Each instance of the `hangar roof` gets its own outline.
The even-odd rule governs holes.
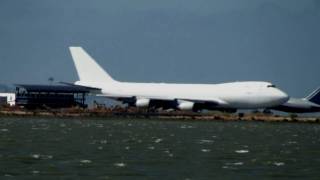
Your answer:
[[[62,85],[41,85],[23,84],[16,84],[16,87],[25,89],[28,92],[46,92],[63,93],[90,93],[88,92],[92,89],[85,87],[80,86]]]

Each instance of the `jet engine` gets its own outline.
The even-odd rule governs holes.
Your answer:
[[[147,107],[148,107],[150,103],[150,99],[146,99],[145,98],[141,99],[137,99],[135,103],[135,106],[140,108]]]
[[[193,110],[194,106],[194,102],[186,101],[182,100],[178,100],[178,103],[177,108],[181,110]]]

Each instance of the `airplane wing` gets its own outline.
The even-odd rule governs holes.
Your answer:
[[[90,93],[95,94],[99,94],[103,93],[100,91],[103,89],[86,86],[78,85],[72,83],[64,82],[60,82],[58,83],[63,84],[68,86],[79,87],[84,88],[88,90],[89,90]]]
[[[111,94],[100,94],[96,96],[104,97],[116,100],[121,101],[126,104],[130,105],[135,106],[137,101],[140,99],[141,100],[147,100],[148,102],[148,106],[151,107],[157,108],[172,109],[177,109],[179,106],[179,104],[188,103],[191,107],[191,105],[200,109],[205,109],[208,107],[213,108],[225,105],[228,104],[224,101],[219,99],[204,100],[200,99],[189,99],[181,98],[165,97],[145,96],[140,96],[138,97],[134,96]]]
[[[137,106],[137,102],[140,100],[148,101],[146,102],[148,103],[143,105],[148,105],[148,107],[158,108],[169,109],[182,109],[182,105],[184,107],[188,106],[188,108],[199,109],[213,109],[227,104],[226,102],[220,99],[212,99],[208,100],[189,98],[182,98],[168,97],[160,96],[162,97],[152,96],[135,96],[131,95],[113,94],[102,94],[102,92],[100,88],[89,87],[89,86],[76,85],[72,83],[65,82],[61,82],[59,83],[64,84],[70,86],[74,86],[88,89],[90,93],[95,94],[96,96],[109,98],[115,100],[120,101],[131,106]]]

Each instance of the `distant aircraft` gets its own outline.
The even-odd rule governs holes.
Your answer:
[[[286,112],[295,113],[309,113],[320,112],[320,86],[318,89],[314,91],[309,95],[305,98],[291,98],[285,103],[281,105],[271,108],[270,109]]]
[[[183,110],[188,110],[199,111],[204,109],[213,110],[217,110],[234,112],[238,109],[255,109],[273,107],[283,104],[288,101],[289,98],[287,94],[277,88],[273,84],[266,82],[239,82],[216,84],[195,84],[139,83],[120,82],[115,80],[95,62],[95,60],[91,57],[80,47],[70,47],[70,51],[80,80],[74,83],[76,85],[84,86],[92,88],[100,88],[102,96],[120,101],[131,106],[150,108],[157,108]]]

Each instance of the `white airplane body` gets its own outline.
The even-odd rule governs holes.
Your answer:
[[[101,89],[101,94],[99,95],[114,99],[139,107],[152,107],[150,106],[172,108],[183,110],[220,109],[235,109],[256,109],[272,107],[283,104],[288,101],[289,98],[287,94],[276,88],[275,86],[268,82],[258,82],[254,81],[246,82],[239,82],[215,84],[184,84],[162,83],[136,83],[120,82],[115,80],[105,71],[80,47],[70,47],[71,54],[75,64],[80,80],[74,84],[78,85]]]

